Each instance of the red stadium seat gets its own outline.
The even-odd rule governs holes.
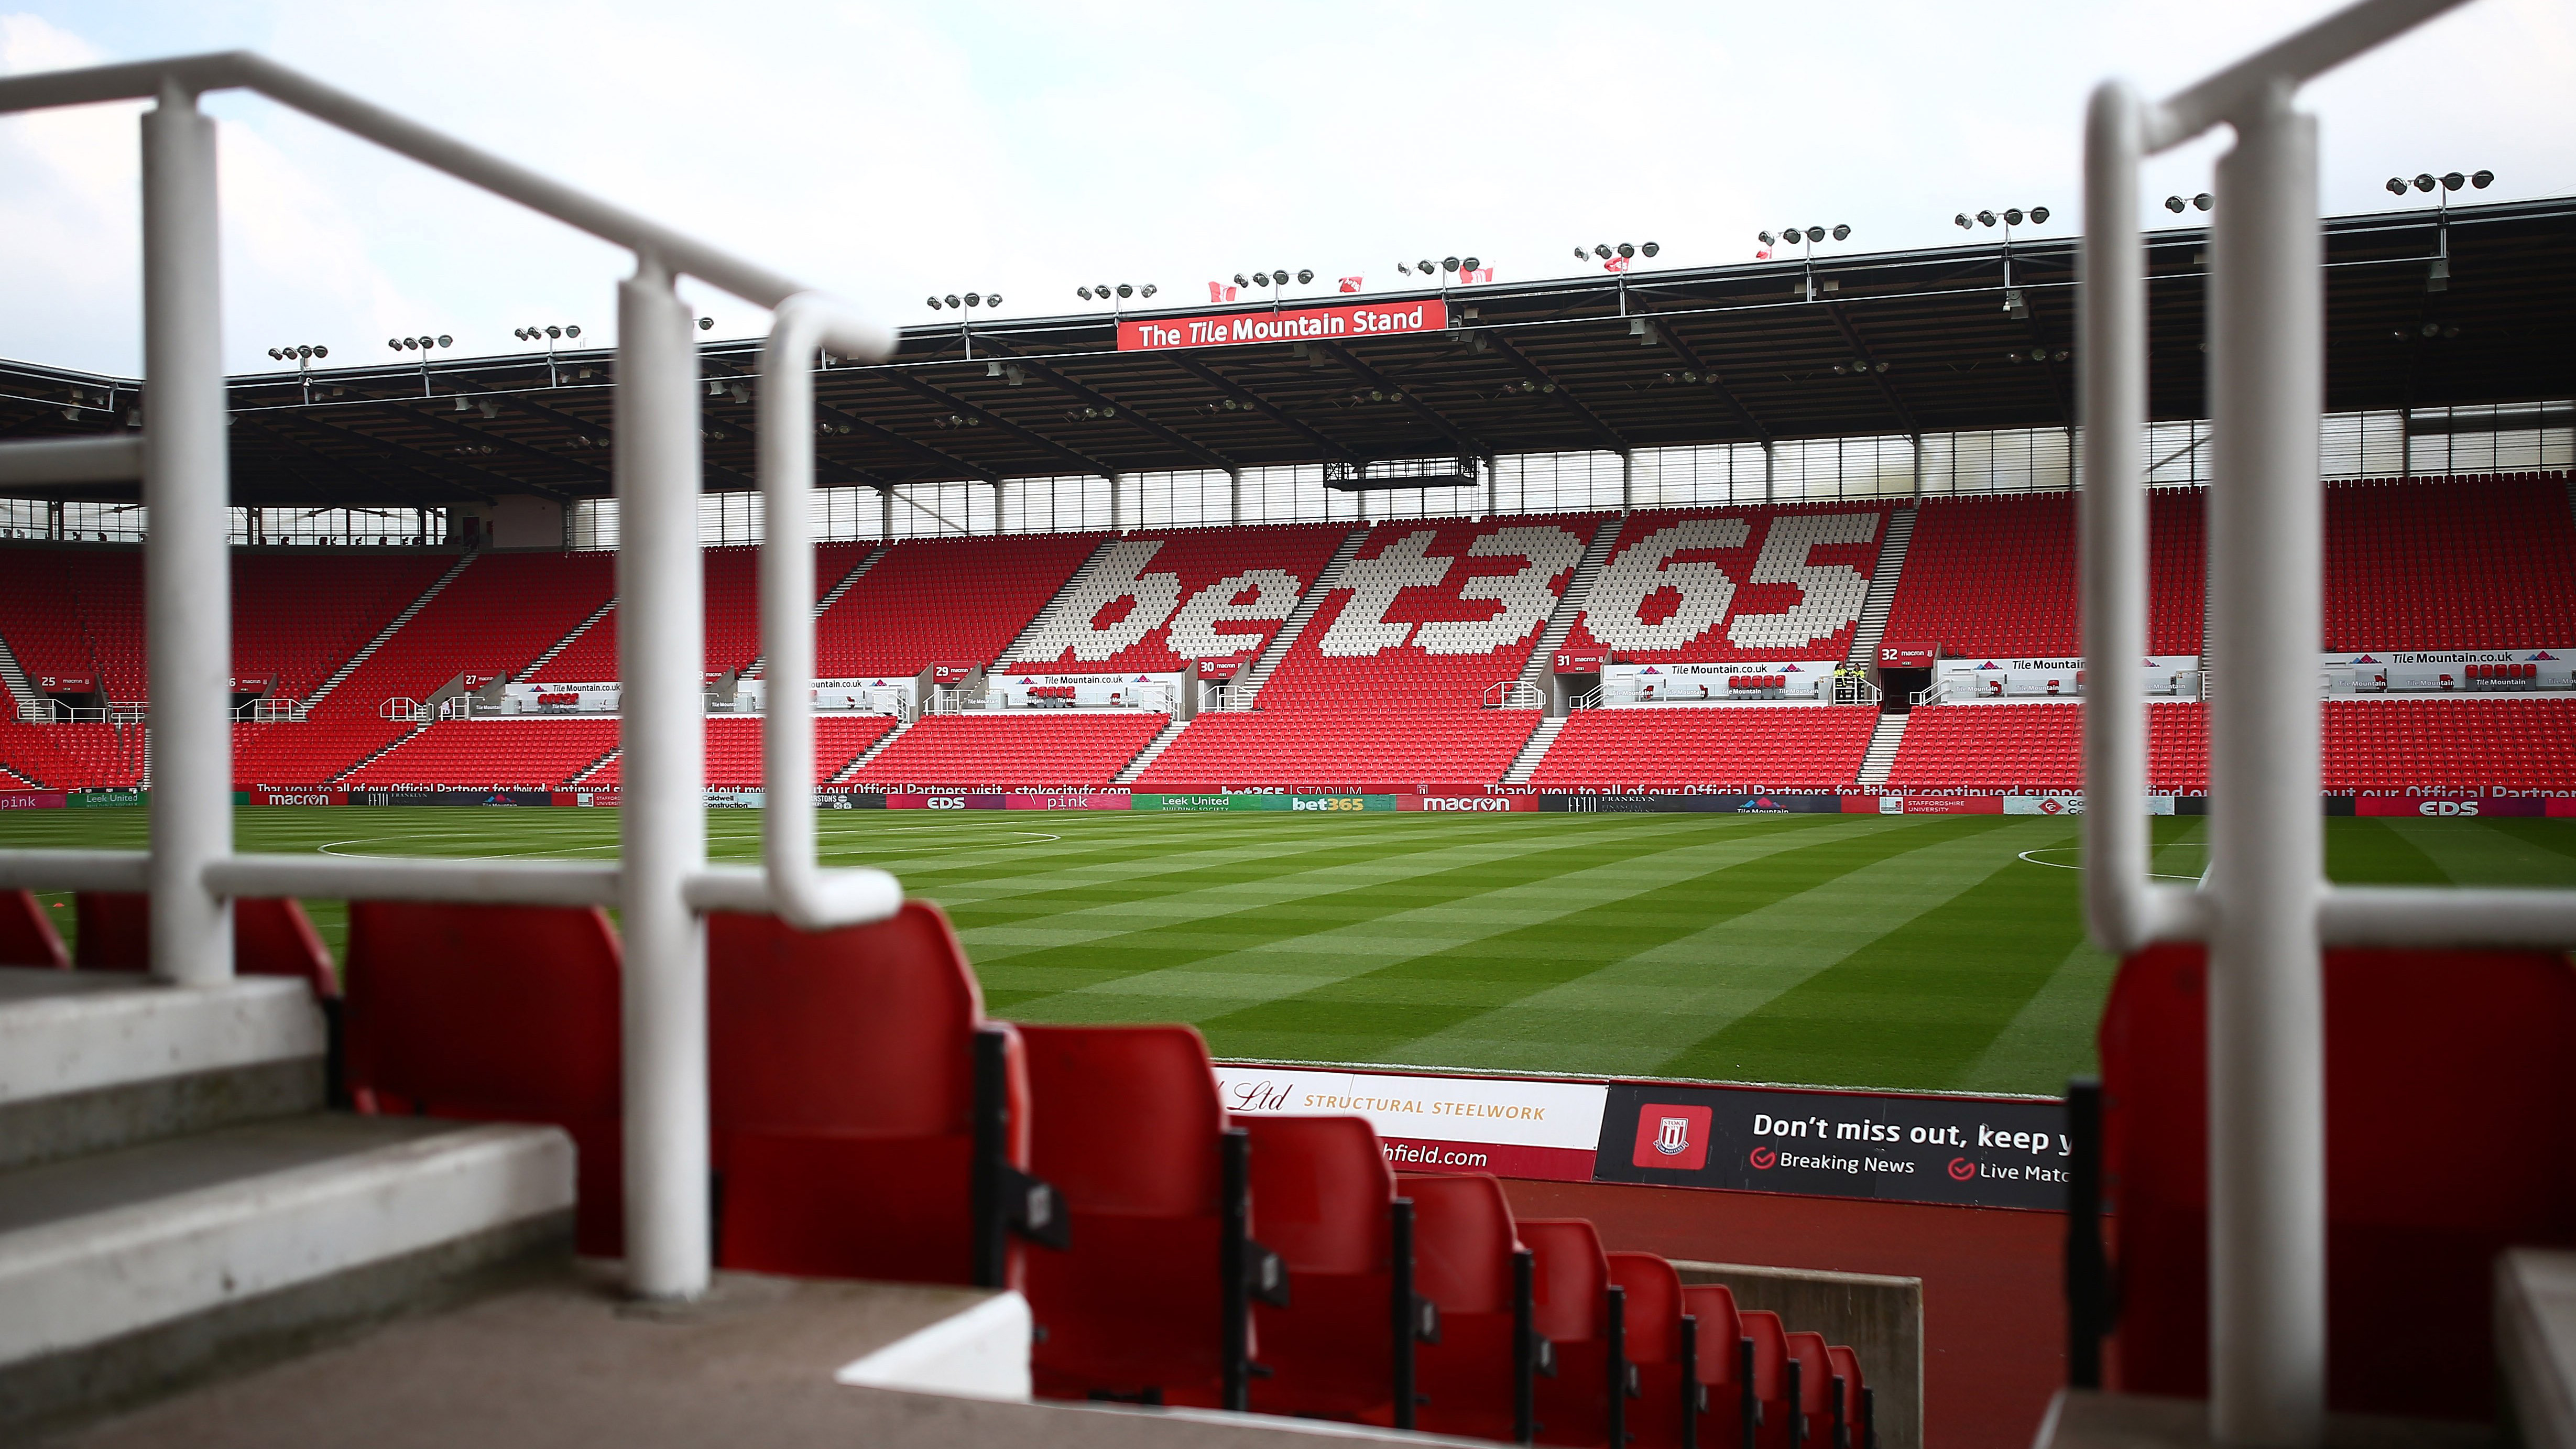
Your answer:
[[[1623,1298],[1622,1350],[1629,1367],[1628,1404],[1625,1415],[1628,1442],[1651,1449],[1682,1449],[1697,1442],[1698,1396],[1694,1373],[1696,1323],[1686,1325],[1684,1291],[1678,1274],[1667,1260],[1652,1253],[1616,1252],[1606,1254],[1612,1282]]]
[[[709,1037],[714,1168],[719,1186],[716,1258],[721,1267],[784,1274],[1020,1287],[1019,1254],[1005,1231],[1010,1222],[1051,1237],[1059,1224],[1052,1197],[1029,1177],[1028,1079],[1019,1040],[1010,1027],[984,1022],[977,983],[945,916],[930,903],[910,900],[890,921],[829,931],[804,933],[772,917],[718,914],[709,920]]]
[[[336,999],[342,992],[327,949],[297,900],[241,897],[233,902],[236,971],[244,974],[296,976],[306,980],[322,1000]],[[140,893],[80,892],[75,896],[76,964],[81,969],[142,971],[150,968],[150,917],[148,897]]]
[[[1754,1350],[1742,1327],[1732,1289],[1720,1284],[1695,1284],[1684,1287],[1684,1303],[1694,1325],[1694,1375],[1700,1391],[1701,1437],[1708,1448],[1731,1443],[1739,1449],[1752,1449],[1756,1436],[1759,1399],[1744,1392],[1752,1375]]]
[[[1412,1391],[1414,1332],[1411,1203],[1404,1204],[1407,1242],[1398,1244],[1395,1182],[1373,1129],[1359,1117],[1261,1117],[1247,1117],[1252,1195],[1264,1242],[1281,1256],[1289,1276],[1287,1306],[1258,1305],[1254,1313],[1268,1375],[1252,1386],[1252,1406],[1256,1411],[1397,1423],[1400,1384]]]
[[[1834,1372],[1841,1382],[1842,1393],[1836,1404],[1834,1449],[1875,1449],[1873,1392],[1864,1381],[1856,1351],[1844,1345],[1831,1345],[1828,1350]]]
[[[30,890],[0,891],[0,965],[62,969],[70,967],[70,959],[60,938],[42,906]]]
[[[1755,1449],[1793,1449],[1795,1428],[1789,1366],[1788,1335],[1777,1313],[1766,1310],[1740,1310],[1737,1317],[1745,1349],[1744,1390],[1753,1403],[1747,1416],[1755,1427]]]
[[[1795,1331],[1787,1334],[1789,1365],[1788,1396],[1794,1406],[1792,1443],[1802,1446],[1812,1445],[1819,1449],[1835,1441],[1834,1432],[1839,1392],[1829,1347],[1821,1334],[1811,1331]]]
[[[1037,1255],[1026,1266],[1026,1292],[1041,1335],[1031,1355],[1035,1389],[1043,1396],[1241,1408],[1254,1344],[1247,1293],[1254,1286],[1278,1300],[1277,1259],[1251,1244],[1244,1135],[1228,1127],[1204,1041],[1188,1026],[1024,1026],[1034,1115],[1032,1162],[1063,1196],[1072,1238],[1068,1252]],[[1265,1261],[1273,1278],[1254,1281]]]
[[[597,909],[358,901],[349,906],[346,1061],[350,1092],[359,1111],[552,1124],[567,1130],[577,1149],[576,1247],[584,1254],[616,1257],[623,1248],[620,947],[604,913]]]
[[[1535,1255],[1534,1327],[1554,1346],[1555,1374],[1538,1384],[1538,1443],[1576,1446],[1619,1446],[1625,1366],[1614,1324],[1619,1323],[1608,1263],[1593,1223],[1582,1219],[1521,1220],[1518,1233]]]
[[[2327,953],[2325,968],[2328,1407],[2343,1412],[2482,1420],[2492,1415],[2491,1262],[2506,1245],[2576,1246],[2576,980],[2566,957],[2553,953],[2344,949]],[[2200,947],[2160,946],[2131,957],[2117,975],[2099,1032],[2104,1102],[2102,1169],[2117,1215],[2119,1313],[2112,1355],[2127,1391],[2201,1398],[2208,1390],[2205,954]]]
[[[1495,1177],[1480,1175],[1404,1176],[1400,1187],[1415,1204],[1417,1257],[1416,1288],[1439,1312],[1439,1338],[1419,1348],[1417,1383],[1422,1399],[1416,1427],[1424,1431],[1466,1437],[1526,1441],[1538,1355],[1532,1316],[1533,1255],[1521,1244],[1503,1190]]]

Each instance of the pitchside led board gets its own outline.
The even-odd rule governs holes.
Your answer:
[[[1445,303],[1434,298],[1410,301],[1239,312],[1199,316],[1121,320],[1118,330],[1118,350],[1171,350],[1281,342],[1331,342],[1392,335],[1444,331],[1449,324]]]

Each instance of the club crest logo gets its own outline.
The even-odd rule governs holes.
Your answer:
[[[1640,1106],[1632,1163],[1639,1167],[1672,1170],[1696,1171],[1704,1166],[1707,1157],[1713,1108],[1649,1102]]]

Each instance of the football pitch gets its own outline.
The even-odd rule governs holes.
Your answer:
[[[1223,1057],[2053,1095],[2092,1062],[2092,1032],[2112,970],[2079,927],[2078,821],[2063,818],[1822,815],[1196,815],[988,812],[943,816],[857,811],[819,817],[827,862],[882,866],[951,913],[996,1017],[1045,1022],[1190,1021]],[[244,850],[599,860],[616,853],[613,810],[276,808],[236,812]],[[2576,886],[2576,824],[2538,819],[2343,819],[2326,822],[2331,874],[2343,882]],[[0,818],[0,846],[140,846],[144,811],[18,811]],[[2203,866],[2204,820],[2157,818],[2155,870],[2187,880]],[[756,860],[760,815],[711,811],[711,856]],[[307,903],[336,953],[346,912],[338,902]],[[44,897],[69,934],[68,896]]]

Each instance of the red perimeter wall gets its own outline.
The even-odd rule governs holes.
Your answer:
[[[2052,1213],[1616,1184],[1503,1181],[1516,1217],[1590,1217],[1610,1251],[1651,1251],[1669,1258],[1916,1277],[1923,1281],[1926,1445],[1933,1449],[2026,1449],[2064,1376],[2063,1217]]]

